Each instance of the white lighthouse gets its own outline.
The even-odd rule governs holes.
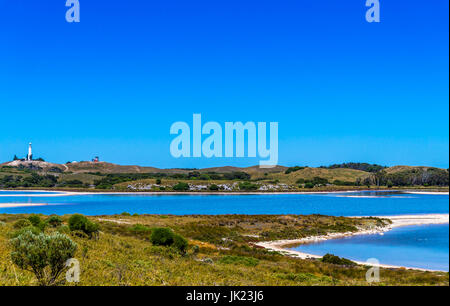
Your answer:
[[[26,157],[27,161],[32,161],[32,144],[30,141],[29,145],[27,159]]]

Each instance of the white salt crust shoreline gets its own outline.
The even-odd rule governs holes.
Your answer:
[[[41,194],[1,194],[0,197],[43,197],[41,196],[50,197],[75,196],[84,195],[194,195],[192,196],[201,195],[282,195],[323,194],[357,193],[371,191],[391,191],[389,190],[358,190],[336,191],[325,191],[303,192],[81,192],[63,191],[31,190],[19,190],[17,191],[30,192],[38,192]],[[449,195],[449,192],[436,192],[400,190],[395,190],[393,191],[408,194],[444,195]],[[375,198],[381,196],[353,196],[356,197],[362,197]],[[0,192],[6,192],[12,190],[0,190]]]
[[[41,206],[46,206],[49,204],[45,203],[0,203],[0,208],[20,207],[24,207]]]
[[[302,259],[322,258],[322,256],[300,252],[284,248],[289,245],[296,245],[305,244],[323,241],[331,239],[336,239],[360,235],[381,234],[397,227],[416,225],[443,224],[449,224],[449,214],[426,214],[424,215],[411,215],[389,216],[376,216],[379,218],[391,219],[392,224],[385,227],[380,227],[368,230],[363,230],[356,232],[336,233],[320,236],[313,236],[300,239],[290,240],[282,240],[256,243],[255,245],[265,248],[269,250],[279,252],[285,255]],[[381,264],[374,264],[355,261],[357,264],[367,266],[376,266],[384,268],[400,268],[424,271],[437,271],[435,270],[416,268]]]

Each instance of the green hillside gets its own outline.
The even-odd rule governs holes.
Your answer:
[[[240,168],[227,166],[201,169],[163,169],[130,165],[120,165],[103,162],[84,162],[61,164],[56,164],[40,161],[27,162],[21,161],[0,164],[0,188],[44,188],[109,190],[158,191],[301,191],[306,189],[311,190],[340,190],[364,188],[374,186],[378,188],[389,187],[431,187],[448,188],[449,182],[448,170],[430,167],[397,166],[388,168],[362,163],[348,163],[316,168],[310,167],[287,167],[279,166],[268,169],[261,168],[257,166]],[[364,170],[353,169],[360,167]],[[183,185],[175,187],[179,183]]]

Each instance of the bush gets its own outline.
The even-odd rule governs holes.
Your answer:
[[[10,239],[11,238],[15,238],[28,231],[32,232],[33,234],[37,235],[42,232],[41,229],[38,228],[31,225],[26,227],[25,227],[12,232],[12,233],[9,234]]]
[[[219,187],[215,184],[213,184],[209,186],[209,190],[214,191],[218,191],[219,189]]]
[[[313,183],[309,182],[307,183],[305,183],[304,188],[314,188],[315,186]]]
[[[34,226],[39,227],[39,226],[42,222],[41,218],[37,215],[34,214],[30,216],[29,215],[28,219],[31,223]]]
[[[336,264],[334,265],[351,266],[355,266],[356,264],[356,263],[352,261],[345,258],[341,258],[332,254],[327,253],[327,254],[322,257],[321,261],[325,263]]]
[[[286,174],[290,174],[290,173],[305,169],[305,167],[295,166],[296,167],[291,167],[286,170],[285,173]]]
[[[256,190],[258,189],[258,185],[250,183],[251,182],[243,182],[239,184],[239,189],[242,190]]]
[[[339,186],[353,186],[357,184],[354,182],[348,181],[334,180],[333,183],[334,185]]]
[[[52,227],[58,227],[62,225],[62,219],[58,216],[53,216],[49,217],[46,221],[47,225],[48,224]]]
[[[162,183],[161,179],[156,179],[156,184],[159,185]]]
[[[10,240],[12,248],[11,257],[12,261],[20,268],[34,273],[40,285],[47,286],[55,285],[60,282],[59,277],[66,269],[65,264],[68,259],[72,258],[76,250],[77,246],[71,239],[64,235],[56,232],[51,235],[46,235],[42,233],[36,235],[30,231],[26,231],[17,237]]]
[[[185,238],[180,235],[175,234],[173,240],[173,247],[174,247],[179,251],[184,254],[185,253],[188,246],[188,242]]]
[[[121,216],[131,216],[131,214],[127,212],[123,212],[122,211]]]
[[[19,219],[19,220],[15,222],[13,226],[15,229],[19,229],[27,227],[32,226],[32,223],[27,219]]]
[[[58,227],[57,230],[59,232],[63,234],[69,234],[70,232],[70,228],[66,225],[62,225]]]
[[[178,191],[187,191],[189,190],[189,186],[188,184],[183,182],[179,182],[179,183],[174,186],[173,185],[173,190]]]
[[[209,180],[212,178],[207,174],[201,174],[199,178],[201,180]]]
[[[89,220],[84,216],[79,214],[73,214],[69,219],[68,223],[69,225],[70,231],[79,231],[83,232],[90,237],[91,237],[100,230],[98,224],[94,223]]]
[[[154,228],[152,232],[150,239],[153,245],[162,246],[169,246],[173,247],[179,251],[180,253],[185,254],[188,246],[188,242],[185,238],[180,235],[173,233],[173,231],[167,228]]]
[[[174,234],[170,229],[166,228],[156,228],[152,230],[152,233],[150,239],[153,245],[157,245],[168,246],[172,245],[174,241]]]

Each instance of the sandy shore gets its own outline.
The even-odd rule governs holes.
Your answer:
[[[0,192],[17,191],[46,193],[45,196],[48,197],[69,196],[76,195],[91,195],[95,194],[102,195],[128,195],[126,194],[135,195],[276,195],[293,194],[297,195],[306,194],[330,194],[349,193],[372,192],[376,191],[385,192],[391,191],[409,194],[446,195],[450,195],[448,191],[429,191],[413,190],[403,189],[405,190],[397,189],[393,190],[387,189],[372,189],[350,190],[326,191],[281,191],[267,192],[263,191],[243,192],[230,191],[212,192],[204,191],[200,192],[196,191],[176,192],[162,191],[123,191],[119,192],[103,191],[99,192],[95,191],[81,191],[47,190],[40,190],[0,190]],[[5,195],[0,195],[0,197],[35,197],[44,196],[41,194],[9,194],[11,195],[3,194]],[[373,196],[357,196],[360,197],[375,197]]]
[[[256,243],[255,245],[290,256],[303,259],[316,258],[321,258],[322,256],[300,252],[284,248],[289,245],[297,245],[323,241],[331,239],[336,239],[358,235],[381,234],[390,230],[393,228],[404,226],[435,224],[449,224],[449,214],[427,214],[425,215],[412,215],[390,216],[378,216],[376,217],[389,219],[393,222],[391,225],[384,227],[380,227],[368,230],[363,230],[356,232],[336,233],[320,236],[314,236],[293,240],[282,240]],[[377,265],[354,261],[358,264],[363,265],[377,266],[385,268],[402,268],[426,271],[434,271],[425,269],[396,266],[381,264]]]
[[[325,194],[357,193],[371,191],[391,191],[389,190],[378,190],[373,189],[369,190],[356,190],[334,191],[302,191],[288,192],[290,191],[282,192],[231,192],[197,192],[193,191],[187,192],[167,192],[162,191],[154,192],[139,192],[135,191],[131,192],[105,192],[85,191],[81,192],[75,191],[64,191],[32,190],[18,190],[16,191],[33,192],[39,192],[42,194],[0,194],[0,197],[43,197],[41,196],[50,197],[72,196],[85,195],[195,195],[259,195],[292,195]],[[444,195],[449,195],[449,192],[435,192],[419,191],[397,190],[390,190],[392,191],[410,194]],[[381,196],[353,196],[359,198],[366,197],[370,198],[377,197],[383,197]],[[345,197],[353,197],[350,195],[345,195]],[[10,190],[0,190],[1,191],[12,191]]]
[[[436,192],[420,191],[404,191],[404,193],[413,194],[419,194],[436,195],[449,195],[449,192]]]
[[[19,207],[24,207],[41,206],[45,206],[49,204],[43,203],[0,203],[0,208],[4,208]]]

